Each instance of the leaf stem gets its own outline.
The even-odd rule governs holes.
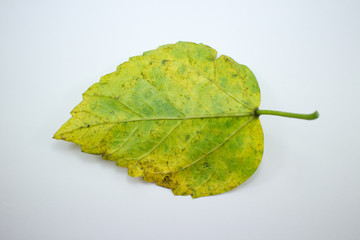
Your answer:
[[[319,116],[318,110],[311,114],[302,114],[285,112],[270,110],[260,110],[256,109],[254,113],[255,113],[255,116],[266,115],[274,115],[284,117],[295,118],[307,120],[313,120],[318,118]]]

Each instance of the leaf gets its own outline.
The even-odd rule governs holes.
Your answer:
[[[164,45],[155,50],[149,51],[140,56],[133,57],[118,67],[116,71],[102,77],[99,83],[92,85],[83,95],[83,101],[71,112],[72,116],[57,132],[54,137],[81,145],[81,150],[87,153],[102,155],[104,159],[115,161],[118,166],[127,167],[130,176],[137,177],[142,176],[145,180],[170,189],[177,195],[190,195],[194,198],[222,193],[231,190],[248,179],[259,166],[263,152],[263,134],[259,119],[255,113],[260,103],[260,91],[255,76],[246,66],[237,63],[229,57],[223,55],[218,58],[215,50],[205,45],[186,42],[179,42],[175,44]]]

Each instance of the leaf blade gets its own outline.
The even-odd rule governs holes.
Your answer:
[[[262,157],[263,139],[260,122],[253,113],[260,103],[260,92],[255,78],[248,68],[235,62],[231,58],[224,56],[216,59],[216,51],[205,45],[180,42],[176,44],[166,45],[137,57],[132,58],[118,67],[116,72],[106,75],[83,94],[83,101],[72,112],[73,117],[59,129],[54,138],[74,142],[82,146],[84,152],[103,155],[104,159],[116,161],[117,166],[128,167],[130,176],[142,176],[144,179],[172,189],[174,194],[198,197],[216,194],[232,189],[243,182],[256,170]],[[241,164],[242,159],[249,161]]]

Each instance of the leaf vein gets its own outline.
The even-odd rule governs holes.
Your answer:
[[[153,85],[149,79],[143,78],[143,80],[144,80],[152,87],[157,91],[158,91],[159,96],[161,96],[168,102],[171,107],[172,107],[182,115],[185,116],[185,115],[182,111],[181,112],[178,108],[172,101],[170,101],[168,97],[163,95],[161,91],[154,85]]]
[[[132,168],[135,168],[140,161],[144,158],[150,154],[162,144],[175,130],[178,127],[186,120],[182,120],[182,121],[175,125],[175,127],[171,129],[161,141],[149,151],[136,159],[122,159],[126,161],[137,160],[137,161]]]
[[[109,154],[111,155],[118,152],[119,151],[125,146],[134,135],[140,126],[140,124],[138,124],[134,129],[126,140],[118,147],[113,151],[110,153]]]
[[[138,113],[133,109],[123,102],[116,98],[111,96],[101,95],[93,94],[95,95],[85,95],[84,93],[84,96],[95,97],[93,96],[98,97],[100,97],[109,98],[116,101],[125,107],[129,110],[134,113],[140,117],[144,117],[142,115]]]
[[[248,120],[237,129],[228,137],[222,142],[214,148],[207,153],[200,157],[190,164],[180,169],[180,171],[182,171],[187,168],[192,166],[200,161],[206,157],[208,157],[210,155],[222,146],[227,142],[233,137],[242,129],[251,121],[255,118],[251,118]]]
[[[184,66],[189,67],[193,69],[202,75],[211,82],[215,84],[215,86],[221,90],[223,92],[236,101],[242,105],[250,110],[253,110],[253,108],[252,108],[242,101],[237,98],[232,94],[225,89],[215,81],[217,80],[213,79],[202,71],[192,65],[190,65],[182,63]],[[167,61],[172,61],[170,62],[179,63],[175,61],[170,59],[167,59]],[[162,59],[152,58],[153,60],[162,61]],[[215,59],[212,60],[215,61]]]

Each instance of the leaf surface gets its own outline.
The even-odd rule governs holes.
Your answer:
[[[261,161],[263,150],[263,134],[259,119],[253,112],[260,106],[260,91],[255,76],[246,66],[237,63],[229,57],[223,55],[218,58],[215,50],[205,45],[186,42],[179,42],[175,44],[164,45],[155,50],[149,51],[140,56],[133,57],[118,67],[116,71],[102,77],[99,83],[92,85],[83,95],[83,101],[73,109],[71,118],[55,133],[54,138],[73,142],[81,146],[82,151],[93,154],[101,154],[104,159],[115,161],[118,166],[127,167],[129,174],[134,177],[142,176],[146,180],[171,189],[175,195],[190,195],[194,198],[222,193],[231,190],[249,178],[257,168]]]

